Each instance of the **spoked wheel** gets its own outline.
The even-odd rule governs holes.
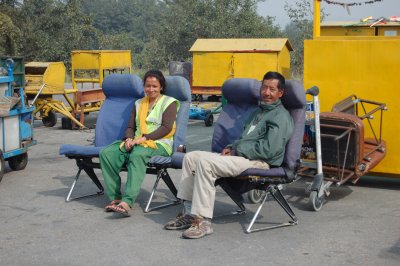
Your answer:
[[[320,197],[318,197],[318,192],[316,191],[311,191],[308,203],[311,209],[311,210],[318,211],[321,209],[325,199],[325,195],[324,194]]]
[[[5,162],[3,154],[1,150],[0,151],[0,183],[4,175]]]
[[[25,168],[28,162],[28,157],[27,153],[24,153],[10,158],[8,159],[8,163],[11,169],[15,171],[17,171],[21,170]]]
[[[213,124],[214,118],[212,113],[211,112],[207,113],[207,114],[204,121],[205,122],[205,126],[208,127],[212,126]]]
[[[261,201],[265,195],[266,192],[264,190],[260,190],[254,189],[247,193],[250,203],[258,204],[257,203],[261,202]]]
[[[43,124],[47,127],[53,127],[57,122],[57,116],[55,112],[53,111],[49,111],[47,116],[42,118],[42,120]]]

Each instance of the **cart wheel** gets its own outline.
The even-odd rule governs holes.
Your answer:
[[[208,127],[212,126],[213,124],[214,119],[212,113],[208,113],[205,118],[204,123],[205,121],[205,126]]]
[[[265,195],[266,192],[262,190],[253,189],[247,193],[248,198],[250,202],[251,203],[256,204],[260,202],[262,202],[261,201]]]
[[[318,211],[321,209],[324,201],[324,195],[320,197],[318,197],[318,192],[316,191],[312,191],[310,194],[309,201],[309,205],[311,209],[311,210]]]
[[[28,157],[27,153],[24,153],[17,156],[12,157],[8,159],[8,163],[11,169],[15,171],[23,170],[26,166],[28,162]]]
[[[0,183],[4,175],[5,162],[3,154],[1,150],[0,151]]]
[[[55,112],[53,111],[49,111],[48,114],[48,116],[42,118],[42,120],[43,124],[47,127],[53,127],[57,122],[57,116]]]
[[[62,117],[61,120],[62,125],[62,129],[67,129],[71,130],[72,128],[72,120],[70,118],[66,117]]]

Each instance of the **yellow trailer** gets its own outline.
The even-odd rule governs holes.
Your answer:
[[[197,39],[189,51],[193,53],[193,66],[191,86],[193,94],[221,95],[221,87],[224,81],[230,78],[250,78],[261,79],[264,74],[268,71],[280,71],[286,78],[290,78],[290,51],[293,51],[288,39]]]
[[[330,111],[334,104],[350,95],[354,94],[361,98],[369,99],[387,104],[389,111],[385,113],[385,119],[383,123],[382,136],[386,143],[387,151],[385,159],[374,168],[374,172],[390,175],[400,175],[400,152],[400,139],[397,135],[400,131],[400,124],[396,122],[399,118],[400,110],[399,100],[400,96],[400,91],[397,87],[400,64],[400,37],[395,35],[392,27],[389,36],[321,36],[323,31],[319,26],[320,0],[314,0],[314,40],[306,40],[304,44],[304,87],[316,86],[320,88],[321,111]],[[365,132],[366,137],[373,137],[371,131]],[[378,123],[379,117],[375,117],[371,123]],[[376,24],[375,27],[386,27],[385,24]],[[399,22],[395,30],[400,29]],[[381,35],[379,29],[376,35]]]
[[[112,73],[132,73],[131,60],[131,50],[76,50],[71,52],[72,67],[71,71],[73,91],[77,93],[75,99],[75,115],[80,114],[80,123],[84,125],[84,113],[98,111],[105,97],[102,92],[101,85],[105,76]],[[66,127],[70,127],[70,123],[67,123]]]
[[[41,118],[44,125],[50,127],[54,126],[57,121],[57,117],[55,111],[59,112],[73,121],[81,127],[85,127],[71,114],[71,110],[75,110],[75,105],[72,99],[68,98],[68,94],[75,92],[73,91],[64,90],[65,74],[65,65],[61,62],[30,62],[25,64],[25,92],[36,108],[36,109],[33,113],[34,117],[38,117]],[[54,95],[63,95],[69,106],[68,108],[63,101],[54,99]]]

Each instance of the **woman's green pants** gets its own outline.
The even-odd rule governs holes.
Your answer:
[[[158,149],[147,148],[140,146],[135,146],[130,152],[126,152],[124,148],[119,148],[121,141],[116,141],[102,150],[100,154],[100,164],[105,183],[106,193],[110,200],[122,200],[132,207],[132,206],[138,195],[146,173],[147,164],[151,157],[156,155],[169,156],[165,150],[161,145],[157,144]],[[119,173],[124,165],[126,165],[128,172],[124,195],[121,194],[121,179]]]

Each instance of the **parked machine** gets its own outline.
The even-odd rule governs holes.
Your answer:
[[[313,101],[307,111],[311,115],[308,115],[308,126],[307,124],[303,141],[303,159],[299,175],[313,178],[311,186],[306,190],[310,192],[309,202],[310,210],[319,211],[322,207],[326,197],[330,194],[330,187],[333,185],[339,186],[350,180],[354,185],[361,177],[369,173],[376,165],[382,161],[386,154],[386,142],[382,139],[383,117],[383,113],[387,110],[386,104],[357,98],[354,94],[340,101],[333,106],[331,112],[324,112],[320,113],[319,101],[318,97],[319,91],[316,86],[306,92],[313,96]]]
[[[221,108],[221,104],[217,107],[212,108],[208,107],[205,105],[200,105],[200,103],[192,103],[190,107],[189,114],[189,119],[200,120],[204,120],[205,126],[208,127],[212,126],[214,121],[214,116],[212,115],[218,113],[220,108]]]
[[[80,126],[84,124],[84,114],[91,112],[99,111],[102,104],[105,99],[101,86],[105,77],[111,73],[129,74],[132,72],[131,61],[131,50],[74,50],[71,54],[71,60],[72,64],[71,69],[71,74],[72,90],[75,94],[74,102],[75,106],[74,113],[73,115],[79,119],[79,124],[67,117],[62,119],[62,128],[67,129],[71,129],[74,123]]]
[[[5,59],[5,68],[0,67],[0,182],[4,174],[5,162],[6,160],[12,170],[21,170],[26,167],[28,160],[27,152],[29,147],[37,143],[33,138],[33,114],[35,107],[27,105],[25,100],[24,87],[21,86],[13,87],[14,78],[13,74],[14,62],[12,59]]]
[[[43,124],[48,127],[54,126],[57,121],[57,113],[62,114],[62,128],[67,129],[71,129],[76,126],[80,128],[84,128],[84,114],[100,110],[101,105],[105,98],[101,88],[101,85],[105,76],[111,73],[131,73],[131,56],[130,51],[125,50],[121,51],[113,50],[78,50],[71,53],[71,58],[72,64],[71,75],[72,88],[65,88],[66,68],[62,62],[30,62],[25,64],[25,91],[31,103],[36,106],[34,116],[42,120]]]
[[[72,120],[81,127],[85,126],[77,120],[73,115],[76,109],[74,101],[75,101],[75,90],[68,90],[64,88],[66,70],[63,62],[30,62],[25,64],[25,91],[30,101],[31,99],[31,104],[35,105],[36,109],[34,112],[34,117],[41,119],[43,123],[46,127],[53,127],[57,122],[57,117],[56,112],[57,112]],[[63,96],[69,106],[66,106],[64,102],[54,97],[58,95]],[[69,94],[72,94],[72,98],[70,98]]]

